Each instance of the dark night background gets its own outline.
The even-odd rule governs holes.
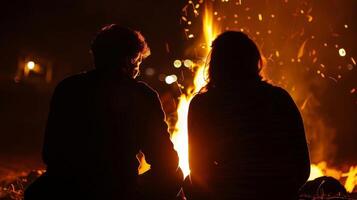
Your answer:
[[[44,0],[6,0],[1,2],[0,21],[1,28],[0,35],[0,177],[10,171],[21,171],[41,167],[41,151],[43,132],[47,116],[49,102],[54,86],[65,77],[86,70],[92,69],[91,58],[89,50],[91,41],[95,33],[105,24],[116,23],[131,27],[142,32],[146,38],[152,51],[152,55],[142,64],[143,72],[148,68],[155,68],[155,75],[149,76],[142,74],[141,78],[157,89],[163,98],[173,89],[157,79],[160,74],[169,74],[174,72],[172,65],[174,59],[183,58],[187,42],[180,20],[181,13],[186,1],[182,0],[158,0],[154,1],[144,0],[137,1],[109,0],[48,1]],[[356,148],[356,102],[349,105],[343,104],[344,98],[335,97],[326,100],[326,107],[321,109],[327,110],[332,125],[340,124],[338,128],[346,133],[338,133],[336,138],[337,147],[342,150],[337,152],[337,161],[353,164],[357,163]],[[26,80],[16,83],[14,80],[19,60],[23,58],[30,58],[37,63],[51,63],[53,67],[53,80],[49,83],[41,82],[41,80]],[[355,69],[349,74],[352,85],[356,83]],[[350,25],[354,33],[357,33],[355,25],[356,13]],[[332,97],[337,94],[331,92],[324,95]],[[354,95],[349,101],[356,101]],[[356,2],[350,4],[356,7]]]

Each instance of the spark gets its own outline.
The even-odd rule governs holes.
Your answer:
[[[311,95],[309,95],[304,101],[300,109],[303,110],[304,110],[308,102],[311,97]]]
[[[297,58],[302,58],[304,54],[305,47],[308,40],[305,40],[300,47],[298,53]]]
[[[313,17],[310,15],[306,16],[308,17],[308,22],[312,22],[313,21]]]
[[[337,79],[333,77],[329,76],[328,78],[337,83]]]
[[[280,55],[279,51],[275,51],[275,53],[276,57],[280,57]]]

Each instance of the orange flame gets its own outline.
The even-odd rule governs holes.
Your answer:
[[[347,191],[351,193],[353,192],[355,187],[357,184],[357,166],[352,167],[351,166],[349,172],[342,175],[343,177],[347,177],[345,184],[345,187]]]
[[[313,180],[319,177],[325,176],[329,176],[341,181],[341,179],[345,178],[346,177],[345,183],[345,187],[348,192],[353,192],[355,187],[357,183],[357,166],[351,166],[348,172],[344,173],[342,171],[332,168],[328,167],[326,162],[321,162],[317,164],[312,164],[311,167],[310,176],[308,180]]]
[[[312,163],[310,171],[310,175],[308,179],[309,180],[313,180],[319,177],[325,176],[324,175],[324,174],[322,170],[323,169],[320,169],[317,165],[313,164]]]
[[[207,83],[206,73],[206,69],[205,64],[200,65],[194,65],[193,68],[195,74],[193,82],[193,85],[187,88],[187,93],[180,96],[177,111],[178,119],[175,126],[175,130],[171,138],[175,148],[178,153],[180,160],[179,165],[182,170],[185,177],[189,175],[190,171],[189,167],[188,148],[188,136],[187,121],[189,105],[192,99]],[[205,56],[207,57],[209,53],[210,45],[213,40],[218,34],[218,29],[213,23],[213,14],[212,10],[207,6],[205,10],[203,19],[204,23],[203,27],[204,39],[204,44],[203,48],[205,51]]]

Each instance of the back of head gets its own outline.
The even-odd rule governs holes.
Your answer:
[[[94,57],[95,68],[103,68],[124,67],[127,63],[132,61],[140,56],[144,58],[150,54],[150,50],[146,42],[144,37],[137,31],[132,30],[128,28],[119,26],[115,24],[111,24],[102,28],[98,33],[95,38],[92,42],[91,46],[91,50]]]
[[[261,60],[261,55],[259,50],[255,43],[245,34],[241,32],[233,31],[227,31],[218,36],[212,43],[212,49],[210,57],[209,68],[209,87],[215,85],[223,85],[226,83],[232,84],[234,82],[243,83],[248,81],[257,80],[261,80],[260,72]]]

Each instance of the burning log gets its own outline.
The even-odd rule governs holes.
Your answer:
[[[324,176],[315,179],[311,181],[309,181],[300,189],[299,200],[303,200],[332,199],[336,199],[345,200],[350,199],[348,194],[346,190],[342,184],[337,180],[332,177]]]
[[[45,172],[44,170],[33,170],[25,176],[21,176],[17,177],[14,181],[9,182],[5,180],[1,182],[0,183],[0,200],[21,200],[23,199],[24,191],[27,187]]]

